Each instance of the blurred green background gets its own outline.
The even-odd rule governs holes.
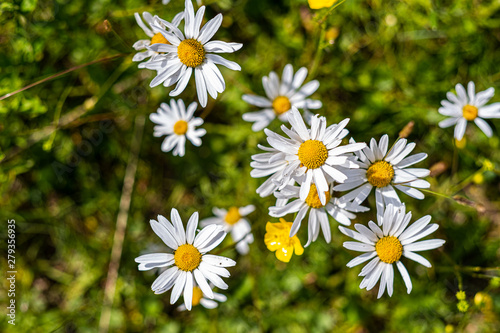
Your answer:
[[[242,65],[241,73],[221,68],[228,86],[224,93],[196,115],[204,114],[207,133],[199,149],[188,143],[183,159],[160,151],[162,139],[153,137],[153,123],[146,118],[169,96],[165,87],[148,88],[154,73],[131,63],[133,42],[146,37],[133,19],[133,13],[147,11],[169,20],[185,6],[182,0],[173,0],[166,7],[156,0],[5,0],[0,5],[0,96],[50,75],[78,65],[119,54],[123,56],[80,69],[0,101],[0,218],[16,220],[17,312],[15,329],[8,324],[5,314],[0,319],[1,330],[25,332],[97,332],[117,216],[136,117],[146,117],[110,323],[111,332],[463,332],[499,332],[500,159],[499,140],[500,120],[491,121],[495,135],[490,140],[474,125],[468,124],[466,147],[455,149],[452,128],[440,129],[436,124],[444,118],[437,111],[441,99],[458,83],[476,82],[477,91],[500,86],[500,1],[370,1],[348,0],[334,9],[311,10],[305,0],[232,0],[207,1],[206,19],[223,12],[224,22],[215,39],[244,43],[243,49],[225,57]],[[300,256],[294,256],[289,264],[279,263],[263,242],[268,207],[275,204],[272,197],[262,199],[254,193],[263,180],[250,178],[250,156],[258,152],[257,143],[265,143],[264,132],[254,133],[240,115],[257,109],[240,100],[243,93],[264,94],[260,78],[274,69],[280,75],[286,63],[311,70],[307,80],[316,79],[322,84],[313,97],[324,102],[318,113],[326,116],[330,125],[348,117],[350,134],[359,142],[388,133],[392,143],[407,122],[416,121],[409,140],[417,143],[416,151],[430,154],[418,167],[433,168],[432,189],[448,197],[428,194],[423,202],[401,195],[415,219],[428,214],[441,226],[434,236],[447,240],[443,248],[423,254],[434,264],[430,270],[406,259],[405,263],[415,288],[408,296],[402,280],[396,273],[394,297],[376,300],[376,291],[359,290],[359,267],[349,269],[344,265],[357,254],[342,248],[343,237],[332,220],[333,241],[327,245],[322,236]],[[185,222],[197,210],[202,218],[211,216],[212,207],[242,206],[253,203],[258,209],[248,217],[254,227],[255,241],[248,256],[241,257],[232,249],[223,253],[239,263],[230,270],[228,301],[212,311],[199,307],[180,313],[169,302],[170,292],[157,296],[149,289],[157,273],[139,272],[133,258],[163,244],[150,228],[148,221],[176,206]],[[374,197],[369,199],[370,212],[358,214],[356,222],[365,224],[374,218]],[[461,287],[466,292],[467,312],[459,312],[455,295]],[[187,104],[196,98],[193,78],[181,97]],[[0,305],[9,302],[5,291],[0,292]],[[307,228],[302,228],[298,235],[305,244]],[[0,232],[2,240],[8,239],[6,225]],[[220,248],[232,244],[229,235]],[[279,131],[277,119],[269,128]],[[6,254],[0,260],[6,271]],[[491,102],[500,102],[498,93]],[[8,246],[2,241],[2,254]]]

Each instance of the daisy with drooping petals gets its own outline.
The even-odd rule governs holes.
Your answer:
[[[200,287],[195,284],[193,288],[192,306],[202,305],[205,308],[209,309],[213,309],[218,307],[218,302],[225,302],[228,298],[224,295],[219,293],[213,292],[213,300],[206,298],[202,291]],[[188,310],[184,304],[181,304],[176,310],[183,311]]]
[[[177,96],[184,90],[194,70],[198,98],[202,107],[207,106],[207,92],[215,99],[218,93],[222,93],[225,89],[225,81],[220,71],[216,65],[222,65],[233,70],[241,70],[240,66],[236,63],[225,59],[213,53],[231,53],[240,49],[243,45],[239,43],[229,43],[221,41],[210,41],[222,23],[222,15],[220,14],[206,23],[200,30],[205,7],[200,7],[195,16],[194,10],[191,0],[186,0],[185,4],[184,19],[185,23],[184,34],[172,24],[157,17],[154,25],[171,44],[153,44],[147,48],[156,52],[166,52],[160,66],[155,65],[158,72],[149,86],[153,87],[164,82],[168,86],[178,83],[176,88],[170,92],[170,96]],[[161,25],[167,26],[172,32],[163,29]]]
[[[276,72],[270,72],[269,77],[264,76],[262,80],[263,85],[267,98],[253,95],[242,95],[244,101],[255,106],[264,108],[264,110],[254,112],[250,112],[243,114],[243,120],[255,123],[251,126],[253,131],[259,131],[268,126],[271,121],[277,117],[283,122],[287,121],[287,113],[291,110],[292,106],[298,109],[304,109],[306,121],[310,119],[312,115],[307,109],[319,109],[322,105],[321,101],[309,99],[307,98],[317,90],[320,83],[316,80],[310,81],[301,88],[301,86],[305,79],[308,71],[305,67],[300,68],[294,76],[292,64],[289,64],[284,67],[281,84]]]
[[[269,250],[275,253],[277,259],[283,262],[289,262],[293,254],[302,255],[304,251],[299,239],[297,236],[290,237],[290,231],[292,224],[281,217],[279,223],[274,223],[268,222],[266,225],[266,233],[264,237],[264,242]]]
[[[222,225],[226,232],[231,232],[232,239],[236,243],[236,249],[240,254],[244,255],[249,252],[249,244],[253,243],[254,238],[251,232],[251,226],[247,219],[243,218],[245,216],[251,213],[255,210],[255,206],[251,205],[239,208],[233,206],[228,210],[216,208],[213,208],[213,212],[216,217],[213,217],[204,219],[200,222],[202,226],[213,224]]]
[[[193,116],[197,106],[196,102],[191,103],[186,111],[184,102],[180,98],[177,102],[172,98],[169,105],[163,102],[155,113],[150,114],[150,120],[158,125],[154,127],[154,137],[166,136],[160,149],[165,152],[173,151],[173,156],[184,156],[185,152],[185,146],[186,138],[194,145],[198,147],[201,145],[201,137],[206,134],[206,129],[195,129],[203,124],[203,119]]]
[[[325,193],[327,205],[323,205],[320,201],[317,193],[316,186],[312,184],[308,195],[305,200],[299,199],[300,188],[296,186],[288,185],[284,187],[281,191],[275,193],[276,199],[281,199],[287,202],[291,199],[298,198],[298,199],[283,205],[277,205],[269,208],[269,215],[275,217],[282,217],[290,213],[298,213],[291,228],[290,237],[294,236],[298,231],[305,216],[309,211],[308,228],[308,241],[305,247],[309,246],[311,242],[316,241],[321,227],[324,236],[327,243],[331,242],[331,233],[328,214],[334,218],[339,223],[349,226],[352,219],[356,217],[352,212],[358,212],[370,210],[362,206],[357,206],[348,202],[344,202],[333,196],[331,190]]]
[[[342,183],[348,178],[339,168],[359,168],[358,164],[352,162],[350,153],[362,149],[367,145],[363,143],[353,143],[341,146],[342,138],[346,136],[348,132],[345,128],[349,120],[348,118],[337,124],[326,127],[326,119],[317,115],[311,118],[311,129],[308,130],[298,110],[292,106],[292,110],[288,112],[288,116],[291,130],[282,124],[281,128],[289,137],[288,139],[268,129],[265,129],[268,142],[276,151],[263,158],[258,167],[262,167],[261,175],[272,170],[275,174],[279,172],[281,177],[274,181],[280,183],[277,188],[282,188],[288,184],[291,179],[300,177],[301,181],[300,194],[300,199],[305,201],[310,191],[311,184],[315,183],[321,204],[326,204],[326,197],[325,192],[329,191],[327,178]],[[266,161],[269,166],[265,168]]]
[[[483,118],[500,118],[500,103],[495,103],[485,106],[485,104],[494,96],[494,88],[490,88],[476,94],[474,82],[470,81],[467,88],[467,92],[461,84],[457,84],[455,88],[457,95],[450,92],[447,93],[447,100],[441,100],[442,107],[439,108],[439,113],[450,118],[444,120],[439,123],[439,127],[444,128],[455,125],[454,136],[457,140],[461,140],[464,135],[468,121],[473,121],[484,133],[487,137],[491,137],[493,133],[491,127]]]
[[[235,261],[225,257],[206,254],[222,242],[226,235],[222,227],[217,225],[210,225],[204,228],[196,235],[196,231],[198,223],[198,212],[193,213],[189,220],[185,231],[177,209],[173,208],[171,212],[172,223],[162,216],[158,215],[158,221],[150,220],[151,228],[174,253],[155,253],[138,256],[135,260],[139,265],[138,269],[142,271],[158,267],[172,266],[161,274],[152,284],[152,289],[157,295],[172,289],[170,304],[176,303],[182,292],[187,310],[191,310],[193,297],[194,280],[206,296],[213,299],[214,294],[207,280],[220,289],[228,289],[227,285],[220,277],[230,277],[229,271],[224,267],[231,267],[235,265]]]
[[[360,151],[354,152],[358,159],[359,169],[350,170],[346,171],[348,178],[345,182],[334,187],[335,192],[353,190],[341,198],[345,200],[352,201],[356,204],[361,204],[368,196],[371,192],[372,188],[375,187],[375,192],[377,212],[378,219],[380,218],[385,205],[392,204],[396,206],[402,204],[395,189],[395,188],[412,197],[418,199],[424,199],[424,194],[415,188],[430,188],[430,183],[419,178],[428,176],[431,172],[427,169],[421,168],[407,168],[423,160],[427,157],[427,153],[420,153],[410,156],[408,156],[416,146],[415,142],[407,144],[407,139],[399,139],[388,152],[389,138],[387,134],[382,136],[378,144],[375,139],[371,139],[370,146]],[[355,142],[352,138],[350,142]]]
[[[410,277],[403,263],[400,260],[402,256],[421,264],[426,267],[431,267],[430,262],[416,252],[435,249],[443,245],[446,241],[439,239],[418,241],[438,229],[438,224],[428,224],[432,220],[430,215],[424,216],[408,227],[411,217],[411,212],[405,213],[405,205],[395,207],[389,204],[378,224],[383,226],[381,230],[372,220],[368,223],[369,228],[360,224],[355,225],[356,231],[339,226],[342,233],[356,240],[356,242],[344,242],[343,246],[347,249],[364,253],[349,262],[346,267],[353,267],[372,259],[369,263],[363,267],[359,275],[364,277],[359,288],[370,290],[380,281],[378,299],[382,296],[386,288],[390,297],[393,293],[394,270],[393,265],[395,263],[406,285],[408,294],[412,291],[412,285]]]
[[[160,32],[155,28],[153,24],[154,20],[152,15],[148,12],[144,12],[141,19],[140,13],[134,13],[134,16],[138,25],[141,27],[144,32],[151,39],[143,39],[138,41],[134,43],[133,48],[138,51],[145,50],[144,52],[139,52],[134,55],[132,61],[136,62],[140,62],[150,57],[146,62],[139,64],[138,68],[145,68],[145,63],[154,60],[159,53],[148,49],[147,47],[154,44],[170,44]],[[177,27],[183,18],[183,11],[175,16],[171,23]]]

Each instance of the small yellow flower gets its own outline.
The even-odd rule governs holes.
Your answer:
[[[455,144],[458,149],[464,149],[466,146],[466,140],[465,135],[461,140],[453,139],[455,140]]]
[[[268,249],[273,252],[276,251],[276,255],[277,259],[283,262],[289,262],[295,250],[295,255],[302,255],[304,251],[299,239],[297,236],[289,237],[292,224],[292,222],[288,222],[281,218],[279,223],[274,223],[268,222],[266,225],[266,233],[264,237],[264,241]]]
[[[466,299],[466,295],[464,291],[460,291],[456,293],[456,298],[459,300],[464,300]]]
[[[467,301],[463,300],[462,300],[458,302],[457,307],[459,311],[465,313],[469,309],[469,305]]]
[[[333,4],[337,2],[337,0],[308,0],[310,8],[313,9],[318,9],[327,7],[331,7]]]

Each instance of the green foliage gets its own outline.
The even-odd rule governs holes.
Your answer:
[[[496,1],[370,1],[348,0],[334,9],[310,10],[305,0],[209,0],[206,19],[221,11],[225,19],[215,38],[245,44],[241,50],[226,57],[241,64],[241,73],[221,68],[228,87],[224,93],[196,115],[205,114],[203,145],[199,149],[188,143],[183,159],[160,151],[162,139],[153,137],[153,123],[146,121],[111,317],[110,331],[203,332],[432,332],[474,330],[493,333],[499,326],[500,167],[499,120],[493,120],[494,138],[488,139],[474,124],[468,124],[466,148],[454,148],[453,130],[438,128],[440,102],[456,83],[476,82],[478,91],[500,84],[500,3]],[[132,13],[148,11],[169,20],[183,8],[183,1],[173,0],[165,7],[159,0],[7,0],[0,3],[0,96],[58,72],[102,58],[124,53],[122,57],[85,67],[0,101],[0,217],[17,220],[17,327],[20,332],[76,331],[95,332],[99,322],[114,232],[136,116],[153,113],[161,102],[169,101],[168,88],[148,88],[154,73],[132,63],[134,41],[145,38]],[[280,74],[287,63],[310,69],[308,80],[317,79],[322,84],[313,97],[324,102],[319,112],[331,125],[349,116],[349,133],[360,142],[388,133],[392,143],[409,120],[416,124],[408,140],[418,143],[416,150],[430,156],[417,166],[429,168],[439,162],[443,169],[430,179],[432,190],[449,197],[429,195],[422,201],[402,196],[414,219],[429,214],[440,227],[435,237],[447,240],[443,248],[423,254],[434,264],[430,269],[405,261],[413,283],[412,293],[408,296],[402,278],[396,273],[393,298],[376,299],[376,291],[359,290],[359,267],[349,269],[344,265],[356,254],[341,247],[346,239],[332,221],[332,244],[321,238],[288,264],[279,263],[263,242],[269,206],[274,205],[273,197],[261,198],[254,191],[264,180],[250,178],[250,156],[258,152],[257,143],[265,144],[264,132],[254,133],[240,115],[257,109],[241,100],[242,93],[264,94],[261,78],[273,69]],[[192,312],[179,312],[169,302],[169,293],[155,296],[150,288],[157,273],[139,272],[133,258],[162,245],[147,221],[176,207],[184,221],[196,210],[202,218],[211,216],[213,207],[243,206],[253,203],[258,209],[248,217],[254,226],[255,241],[248,256],[239,256],[232,248],[223,254],[238,260],[228,280],[227,301],[212,311],[197,306]],[[369,197],[370,212],[357,214],[356,222],[365,224],[374,218],[375,198]],[[180,97],[187,103],[197,99],[193,79]],[[475,305],[473,298],[478,291],[490,296],[491,307]],[[0,320],[2,328],[13,330],[4,315]],[[467,297],[459,302],[455,295],[464,289]],[[454,195],[471,200],[458,202],[450,198]],[[298,236],[305,241],[307,230],[303,227]],[[269,127],[280,132],[277,119]],[[233,243],[228,235],[221,248]],[[6,305],[7,295],[1,292],[0,301]],[[500,102],[498,94],[491,102]]]

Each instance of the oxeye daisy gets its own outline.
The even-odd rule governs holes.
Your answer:
[[[289,262],[293,254],[302,255],[304,251],[299,239],[297,236],[290,237],[290,231],[292,224],[281,217],[278,224],[269,222],[266,225],[266,233],[264,237],[264,242],[269,250],[275,253],[277,259],[283,262]]]
[[[311,129],[308,130],[298,110],[293,106],[288,114],[291,130],[282,124],[281,128],[289,137],[288,139],[266,128],[267,142],[277,151],[262,159],[259,166],[263,168],[259,175],[263,175],[271,170],[275,173],[280,172],[280,178],[273,180],[279,183],[279,188],[286,186],[291,179],[301,177],[300,199],[304,201],[309,194],[312,182],[316,185],[318,195],[321,203],[326,205],[326,197],[325,192],[329,191],[327,179],[342,183],[348,178],[339,168],[358,168],[358,164],[352,162],[350,154],[365,147],[366,143],[353,143],[341,146],[342,138],[346,136],[348,131],[344,129],[350,119],[344,120],[338,124],[326,127],[326,119],[317,115],[311,118]],[[263,167],[268,163],[268,168]]]
[[[290,232],[290,237],[294,236],[298,231],[304,218],[309,212],[308,225],[308,241],[305,247],[309,247],[310,243],[316,241],[321,227],[324,236],[327,243],[331,242],[331,233],[328,215],[332,216],[339,223],[349,226],[352,219],[356,217],[352,212],[358,212],[370,210],[362,206],[357,206],[348,202],[344,202],[333,196],[333,191],[330,190],[325,193],[327,205],[322,204],[317,193],[316,186],[312,184],[308,195],[305,200],[300,200],[300,187],[291,185],[287,185],[280,191],[275,192],[275,197],[279,200],[286,202],[292,199],[297,198],[297,199],[283,205],[278,204],[269,208],[269,215],[275,217],[282,217],[291,213],[297,213]]]
[[[251,213],[255,210],[255,206],[251,205],[243,207],[231,207],[227,210],[218,208],[213,208],[214,217],[204,219],[200,222],[202,226],[213,224],[222,225],[226,232],[231,232],[231,236],[234,242],[236,242],[236,249],[240,254],[244,255],[249,252],[249,244],[253,243],[254,238],[251,232],[251,227],[249,221],[243,217]]]
[[[141,17],[138,13],[134,13],[134,16],[138,25],[140,26],[149,39],[142,39],[133,44],[133,48],[138,51],[145,50],[144,52],[139,52],[134,55],[132,61],[136,62],[140,62],[150,57],[146,62],[139,64],[138,68],[145,68],[145,63],[154,60],[156,56],[160,54],[160,53],[150,50],[147,47],[154,44],[170,44],[166,39],[158,30],[153,24],[154,20],[153,16],[149,12],[144,12]],[[177,27],[183,18],[183,11],[175,16],[171,23]]]
[[[348,201],[354,200],[354,204],[361,204],[368,196],[371,192],[372,188],[375,187],[375,192],[377,212],[377,216],[380,217],[384,209],[384,205],[392,204],[396,206],[402,204],[395,189],[395,188],[412,197],[419,199],[424,199],[424,194],[415,188],[430,188],[430,183],[419,178],[428,176],[431,172],[427,169],[421,168],[407,168],[425,159],[428,155],[422,152],[408,157],[417,144],[413,143],[407,144],[407,139],[399,139],[389,151],[388,148],[389,138],[387,134],[382,136],[378,144],[375,139],[372,138],[369,146],[360,151],[354,152],[358,159],[359,169],[350,170],[346,171],[348,178],[345,182],[334,187],[335,191],[352,191],[341,198]],[[350,142],[355,142],[352,138]]]
[[[213,53],[231,53],[240,49],[243,45],[239,43],[229,43],[221,41],[210,41],[219,28],[222,22],[222,14],[218,15],[209,21],[200,29],[203,18],[205,7],[200,7],[195,16],[194,10],[191,0],[186,0],[185,5],[184,17],[185,25],[183,33],[174,25],[157,17],[154,25],[171,44],[153,44],[147,48],[156,52],[166,52],[161,69],[157,67],[158,73],[149,86],[153,87],[165,82],[167,86],[177,83],[176,88],[170,92],[170,96],[177,96],[184,90],[194,70],[198,99],[203,108],[207,103],[207,92],[215,99],[217,95],[225,90],[225,81],[220,71],[216,65],[222,65],[233,70],[241,70],[240,66],[236,63],[225,59]],[[172,32],[163,29],[161,25],[167,26]]]
[[[228,289],[227,285],[220,277],[229,277],[231,273],[224,267],[231,267],[235,265],[235,261],[225,257],[207,254],[224,240],[226,234],[221,226],[215,225],[210,225],[204,228],[196,235],[196,231],[198,223],[198,212],[193,213],[189,220],[185,231],[178,211],[174,208],[171,212],[172,223],[162,216],[158,215],[158,221],[151,219],[150,224],[153,230],[174,253],[155,253],[138,256],[135,260],[139,264],[138,269],[142,271],[158,267],[172,266],[161,274],[152,284],[152,290],[157,294],[164,293],[173,287],[170,300],[171,305],[175,303],[183,292],[186,309],[191,310],[192,305],[194,280],[208,298],[214,299],[214,294],[207,280],[220,289]]]
[[[213,309],[218,307],[218,302],[225,302],[228,298],[224,295],[219,293],[213,292],[213,299],[206,298],[203,292],[199,286],[198,287],[195,282],[195,286],[193,287],[192,306],[202,305],[205,308],[209,309]],[[186,306],[182,303],[177,309],[180,311],[184,311],[187,310]]]
[[[417,262],[427,267],[431,267],[430,262],[416,252],[435,249],[443,245],[446,241],[439,239],[435,239],[419,241],[420,239],[429,235],[439,228],[437,224],[429,224],[432,216],[426,215],[408,226],[411,218],[411,212],[405,213],[405,206],[394,207],[393,205],[388,205],[378,224],[383,226],[381,230],[372,220],[368,224],[369,228],[358,223],[354,226],[357,231],[338,226],[342,233],[356,240],[356,242],[344,242],[343,246],[347,249],[364,253],[349,262],[346,267],[353,267],[372,259],[369,263],[363,267],[359,275],[364,277],[359,288],[370,290],[380,281],[378,299],[382,296],[386,288],[390,297],[393,293],[394,270],[393,265],[395,263],[406,285],[408,294],[412,291],[412,284],[409,274],[400,259],[404,257]]]
[[[243,120],[255,123],[251,126],[253,131],[259,131],[268,126],[271,121],[277,117],[283,122],[287,121],[287,113],[291,110],[292,106],[298,109],[304,109],[306,113],[306,120],[311,118],[312,114],[306,110],[311,109],[319,109],[322,105],[321,101],[307,98],[317,90],[319,86],[319,82],[315,80],[309,82],[303,86],[302,85],[307,75],[308,70],[304,67],[300,68],[294,75],[292,65],[289,64],[284,67],[281,83],[275,72],[270,72],[269,77],[264,76],[262,80],[263,86],[267,97],[251,95],[243,95],[243,100],[255,106],[264,108],[262,111],[250,112],[243,114]]]
[[[500,103],[495,103],[485,106],[485,104],[494,96],[494,88],[490,88],[476,94],[474,82],[470,81],[467,88],[467,92],[461,84],[457,84],[455,88],[457,95],[450,92],[447,93],[447,100],[441,100],[442,107],[439,108],[439,113],[450,118],[444,120],[439,123],[439,127],[444,128],[455,125],[454,136],[457,140],[461,140],[464,136],[468,120],[473,122],[483,131],[486,136],[491,137],[493,133],[491,127],[483,118],[500,118]]]
[[[206,129],[195,129],[203,124],[203,119],[193,116],[197,106],[196,102],[191,103],[187,109],[183,101],[179,99],[178,101],[171,99],[169,105],[163,102],[155,113],[150,114],[150,120],[158,125],[154,127],[154,137],[166,136],[160,149],[165,152],[173,151],[173,156],[184,156],[185,152],[185,146],[186,138],[194,145],[198,147],[201,145],[201,137],[206,134]]]

